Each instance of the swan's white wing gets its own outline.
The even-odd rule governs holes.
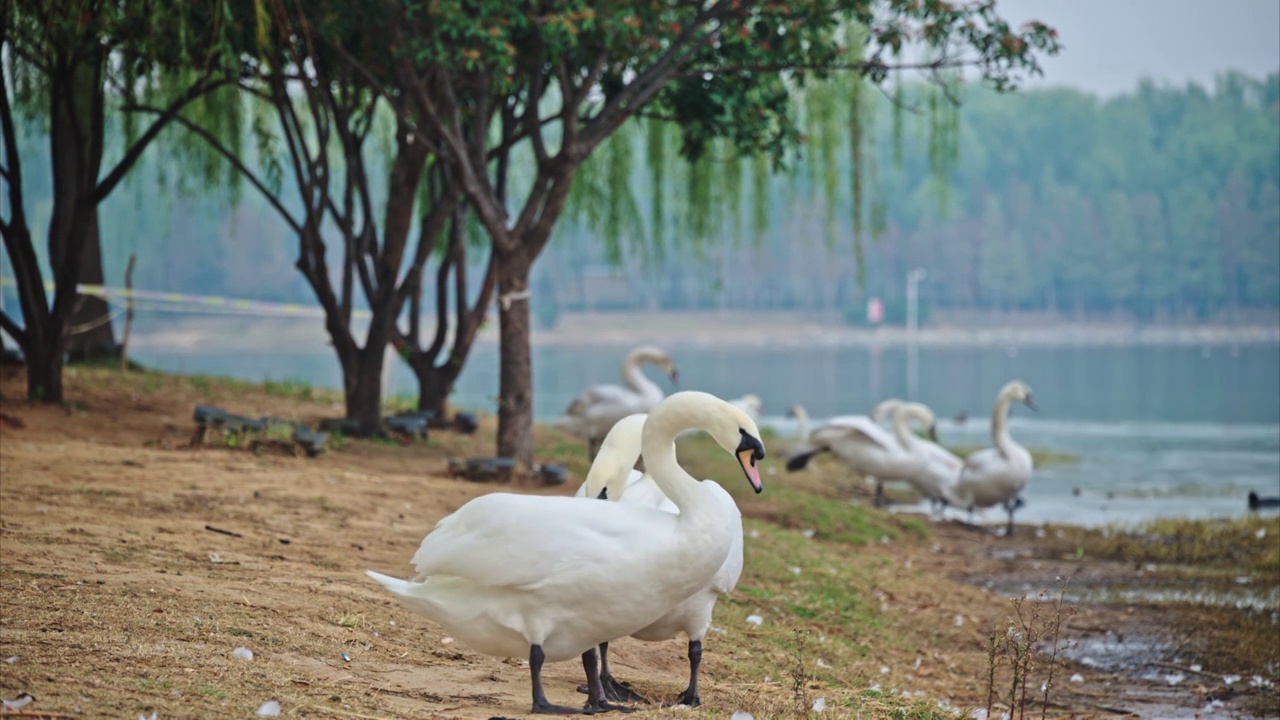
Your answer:
[[[811,444],[820,445],[839,440],[857,439],[872,443],[890,452],[897,447],[897,442],[892,434],[866,416],[840,416],[831,419],[811,432],[810,439]]]
[[[996,448],[986,448],[970,455],[964,461],[960,476],[962,481],[979,479],[999,470],[1007,462]]]
[[[585,502],[573,497],[533,496],[496,493],[474,499],[452,514],[442,519],[424,540],[413,559],[418,581],[434,575],[461,577],[479,586],[534,588],[560,573],[575,568],[612,566],[629,557],[628,548],[642,542],[651,544],[675,536],[674,515],[612,502]]]
[[[642,475],[637,471],[633,470],[626,486],[619,498],[620,502],[661,510],[674,514],[678,514],[678,509],[672,501],[668,499],[649,475]]]
[[[958,472],[965,463],[962,459],[944,447],[936,443],[921,439],[917,445],[928,460],[932,464]]]
[[[639,396],[635,392],[618,385],[596,385],[585,390],[567,407],[565,415],[582,417],[592,414],[593,409],[597,410],[604,407],[618,408],[631,406]]]
[[[744,538],[743,525],[740,511],[732,497],[723,487],[713,481],[704,480],[719,502],[727,508],[732,508],[731,522],[727,530],[731,538],[730,550],[723,564],[714,577],[711,588],[720,593],[728,593],[734,589],[742,573],[744,562]]]

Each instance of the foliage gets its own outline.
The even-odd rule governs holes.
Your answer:
[[[1082,91],[1060,89],[1033,90],[1005,96],[976,89],[964,90],[956,161],[946,175],[948,191],[942,206],[928,141],[934,125],[928,116],[907,115],[900,169],[881,170],[873,193],[883,200],[886,228],[880,241],[867,245],[865,294],[884,298],[887,315],[904,296],[906,271],[925,266],[930,276],[921,286],[921,307],[1044,310],[1085,315],[1122,313],[1139,318],[1206,317],[1235,308],[1276,308],[1280,302],[1280,158],[1280,74],[1256,80],[1229,73],[1210,91],[1200,87],[1160,88],[1145,82],[1133,92],[1104,102]],[[837,308],[862,316],[866,297],[858,293],[856,258],[830,253],[813,240],[825,230],[812,219],[835,201],[838,238],[852,236],[852,193],[847,184],[833,200],[824,193],[823,153],[810,153],[796,161],[796,173],[767,180],[766,203],[752,210],[768,217],[758,250],[746,246],[754,230],[735,234],[726,214],[714,216],[710,224],[732,251],[726,258],[682,256],[679,262],[652,262],[638,249],[650,228],[633,229],[622,263],[648,277],[631,285],[631,306],[704,308],[722,305],[760,309]],[[573,287],[568,270],[609,261],[595,246],[597,236],[576,222],[564,229],[565,241],[549,249],[551,260],[544,268],[558,287]],[[893,101],[875,100],[874,141],[866,154],[889,166],[896,147]],[[687,170],[670,165],[663,176],[667,204],[684,195]],[[902,92],[908,106],[926,106],[931,88],[909,85]],[[668,212],[665,237],[691,237],[691,231]],[[639,178],[630,186],[639,204],[651,203],[651,183]],[[718,289],[703,280],[710,273],[728,273],[738,281]],[[842,139],[839,176],[851,173],[847,139]],[[732,194],[737,179],[709,178]],[[568,310],[582,308],[577,296],[560,297]]]

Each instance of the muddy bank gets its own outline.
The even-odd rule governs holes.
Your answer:
[[[1152,536],[1116,549],[1111,531],[1088,531],[1071,527],[1020,527],[1014,537],[1006,538],[953,521],[934,525],[930,551],[915,557],[945,576],[1013,599],[1027,597],[1050,613],[1060,602],[1065,614],[1058,641],[1059,656],[1066,661],[1050,700],[1063,708],[1091,708],[1101,714],[1167,718],[1272,717],[1280,716],[1280,700],[1275,687],[1280,678],[1280,521],[1274,515],[1221,524],[1221,535],[1250,539],[1235,541],[1233,550],[1250,549],[1246,558],[1207,553],[1197,557],[1170,557],[1169,538]],[[1042,639],[1040,651],[1051,654],[1053,643]]]

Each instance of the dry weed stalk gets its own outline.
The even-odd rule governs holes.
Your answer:
[[[1065,593],[1069,579],[1061,581],[1056,599],[1052,603],[1042,591],[1039,602],[1028,604],[1026,596],[1010,600],[1015,613],[1003,630],[993,629],[988,638],[987,717],[991,717],[997,698],[997,687],[1003,665],[1008,667],[1007,695],[1000,698],[1006,700],[1010,716],[1025,720],[1028,701],[1027,687],[1036,670],[1043,667],[1045,673],[1041,689],[1041,719],[1046,718],[1055,672],[1059,665],[1060,633],[1064,619],[1076,614],[1074,606],[1064,606]],[[1050,644],[1047,661],[1041,662],[1043,655],[1036,647],[1042,643]]]
[[[807,664],[807,643],[809,636],[809,631],[795,627],[793,631],[794,640],[788,652],[790,663],[788,670],[791,677],[791,687],[793,698],[798,710],[802,714],[807,714],[810,707],[808,688],[809,684],[813,677]]]

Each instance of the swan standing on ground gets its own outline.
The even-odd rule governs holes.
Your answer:
[[[893,411],[895,415],[903,414],[924,424],[931,439],[920,438],[913,433],[908,433],[906,438],[908,451],[924,459],[924,465],[920,473],[906,479],[914,488],[929,501],[935,517],[940,515],[947,502],[947,493],[955,485],[959,473],[964,463],[959,457],[936,442],[936,417],[932,410],[922,403],[898,403]]]
[[[1032,475],[1033,463],[1031,454],[1008,435],[1007,420],[1010,403],[1020,401],[1033,410],[1037,410],[1030,388],[1020,381],[1012,381],[1003,387],[997,396],[992,419],[992,436],[994,447],[975,452],[966,459],[955,484],[948,493],[948,502],[972,513],[974,509],[1002,505],[1008,513],[1007,536],[1014,533],[1013,511],[1022,503],[1018,497]]]
[[[596,645],[643,629],[711,582],[729,554],[732,543],[728,531],[737,517],[720,502],[712,481],[698,482],[677,464],[674,439],[681,431],[705,429],[721,447],[734,454],[756,493],[763,489],[757,465],[765,454],[756,424],[733,406],[704,392],[681,392],[666,399],[653,409],[642,430],[644,462],[659,488],[681,510],[678,515],[622,503],[590,503],[577,498],[496,493],[475,498],[437,523],[413,557],[416,574],[412,582],[367,572],[406,605],[442,625],[453,636],[479,653],[501,657],[529,656],[534,713],[576,713],[584,711],[548,703],[541,680],[542,664],[581,656],[589,687],[585,712],[615,708],[603,698]]]
[[[643,373],[641,366],[648,363],[654,364],[667,374],[674,386],[678,383],[678,368],[667,352],[655,346],[641,346],[630,351],[624,359],[621,366],[624,385],[595,385],[582,392],[566,409],[563,424],[569,431],[586,438],[589,444],[589,457],[594,457],[599,443],[617,421],[631,414],[650,412],[664,397],[663,390]]]
[[[719,595],[733,591],[742,572],[744,543],[741,515],[732,497],[718,485],[713,483],[708,486],[734,520],[727,530],[731,542],[729,554],[709,585],[682,602],[652,624],[630,635],[644,641],[667,641],[682,632],[688,637],[689,683],[677,698],[677,703],[695,707],[701,705],[698,682],[703,641],[709,628],[714,607]],[[632,415],[618,422],[605,438],[588,475],[578,495],[611,500],[676,513],[680,510],[662,492],[652,477],[632,469],[641,452],[641,433],[645,415]],[[607,700],[649,702],[612,676],[608,666],[608,642],[600,644],[601,679]]]
[[[878,480],[905,480],[920,473],[924,467],[924,459],[909,452],[906,436],[911,434],[907,426],[907,415],[895,416],[892,433],[884,429],[867,415],[835,417],[809,432],[804,441],[805,445],[788,460],[787,469],[794,472],[803,469],[814,455],[828,451],[833,453],[853,471],[865,477],[871,476]],[[792,409],[793,415],[804,410],[797,406]]]

